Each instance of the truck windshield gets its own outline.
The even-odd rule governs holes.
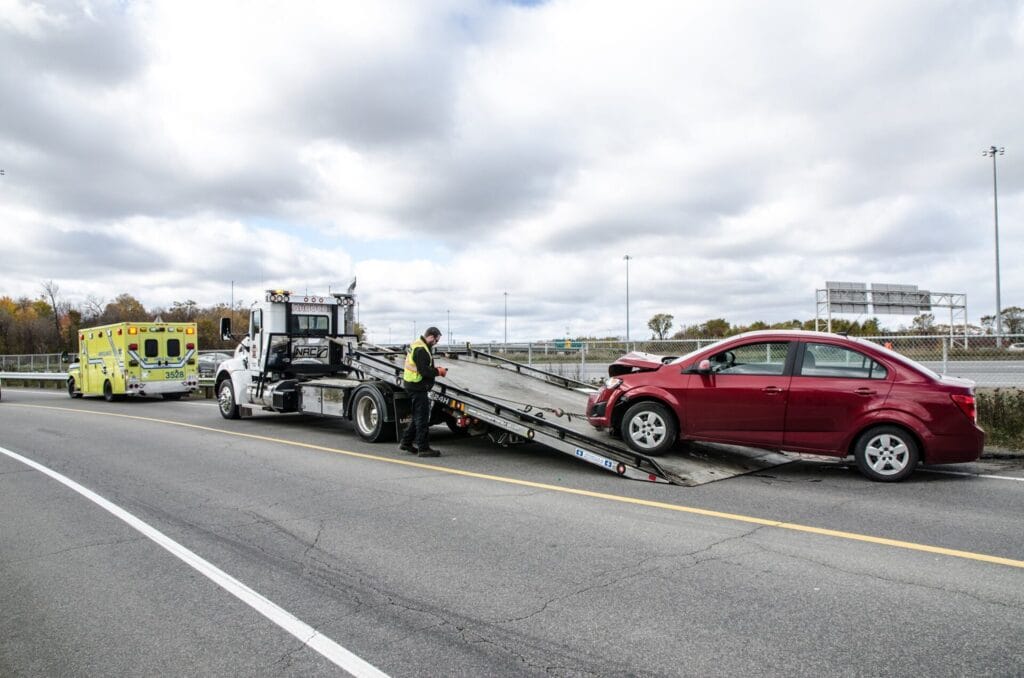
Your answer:
[[[329,320],[328,316],[316,315],[292,315],[288,333],[300,334],[326,335],[329,330]]]

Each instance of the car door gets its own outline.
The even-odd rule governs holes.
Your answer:
[[[883,365],[865,354],[845,345],[824,341],[804,342],[799,352],[790,387],[784,441],[785,448],[839,454],[845,454],[845,444],[849,435],[867,413],[883,406],[892,384],[893,373]]]
[[[795,342],[762,340],[736,345],[710,356],[712,367],[710,374],[692,374],[685,393],[683,430],[686,436],[711,441],[770,447],[782,445],[789,384],[790,353]]]

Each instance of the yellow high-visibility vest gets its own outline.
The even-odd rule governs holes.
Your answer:
[[[405,382],[416,383],[422,381],[424,377],[419,372],[417,367],[413,359],[413,354],[417,348],[424,348],[427,352],[429,357],[431,366],[433,366],[433,356],[428,345],[421,338],[414,341],[410,346],[405,361],[403,378]]]

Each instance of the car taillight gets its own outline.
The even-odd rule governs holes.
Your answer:
[[[950,396],[954,402],[967,417],[977,424],[977,414],[976,401],[974,395],[966,395],[954,394]]]

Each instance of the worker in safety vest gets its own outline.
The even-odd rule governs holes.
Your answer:
[[[437,376],[446,376],[447,370],[443,367],[435,367],[431,348],[437,344],[442,334],[437,327],[429,327],[422,336],[411,344],[406,356],[403,377],[403,385],[411,400],[412,416],[412,425],[406,428],[399,446],[403,451],[423,457],[440,457],[440,452],[429,444],[430,401],[429,394]]]

